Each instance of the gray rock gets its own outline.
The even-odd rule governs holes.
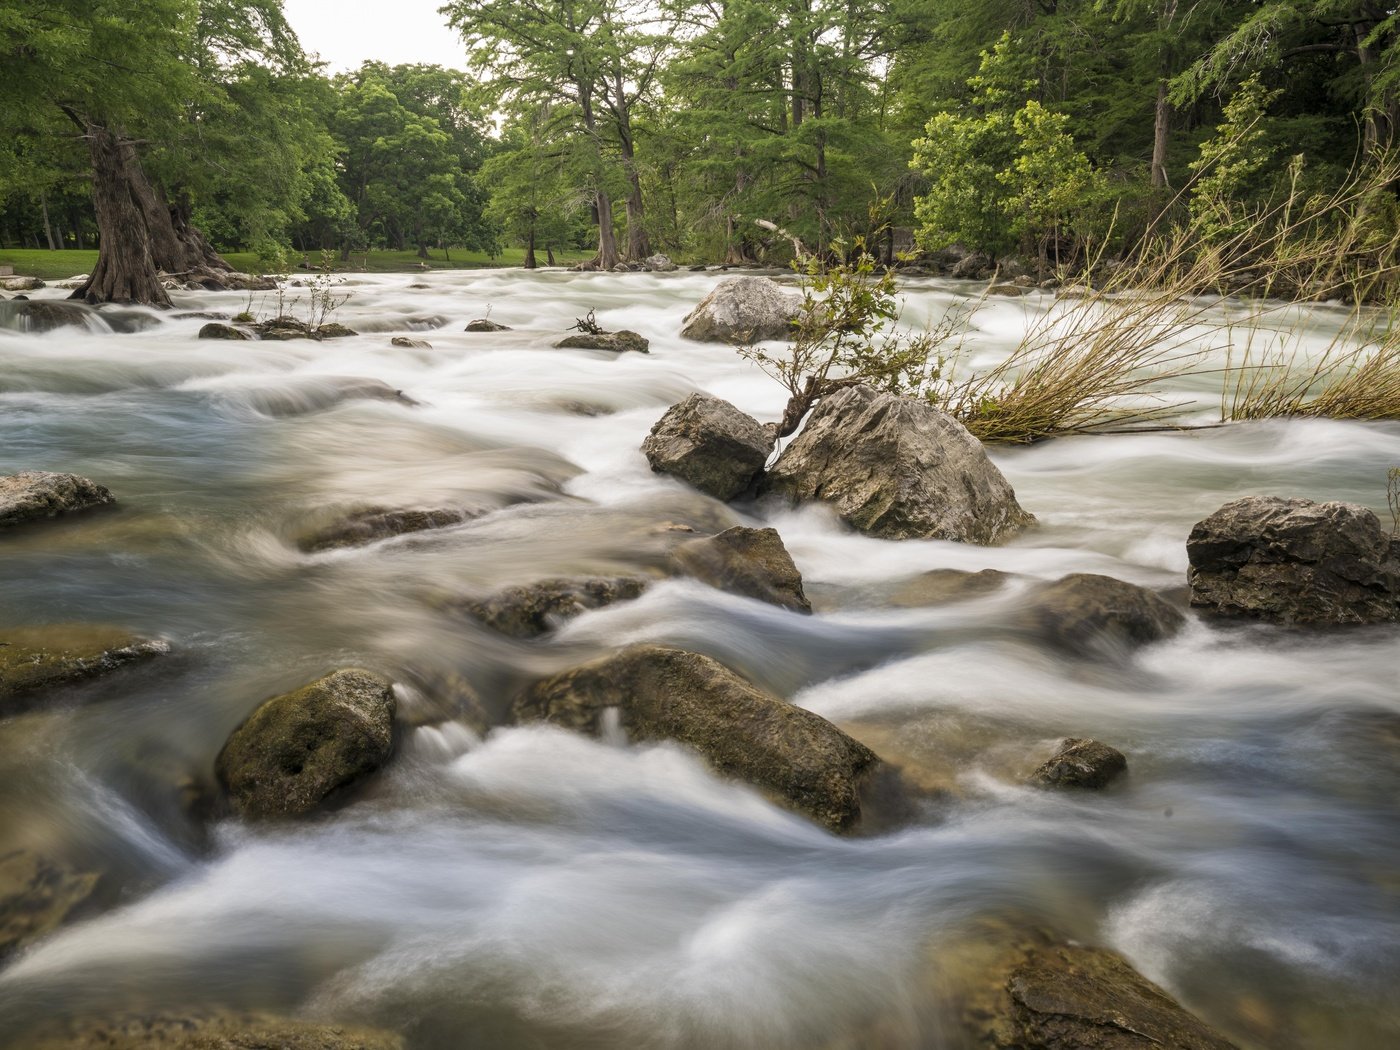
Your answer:
[[[1353,624],[1400,621],[1400,541],[1388,534],[1372,511],[1356,504],[1270,497],[1249,497],[1228,503],[1192,528],[1187,543],[1191,604],[1223,614],[1254,617],[1286,624]]]
[[[687,316],[681,335],[692,340],[741,344],[761,340],[792,338],[794,322],[800,314],[802,301],[770,278],[743,276],[723,279]]]
[[[432,350],[432,346],[428,341],[414,339],[402,336],[396,336],[391,339],[391,345],[395,347],[428,350]]]
[[[1095,740],[1076,738],[1065,738],[1051,757],[1030,775],[1031,782],[1047,787],[1102,789],[1128,768],[1125,756],[1114,748]]]
[[[241,341],[246,341],[253,338],[247,331],[234,325],[218,322],[210,322],[201,327],[198,334],[198,339],[207,339]]]
[[[778,494],[792,502],[816,499],[831,503],[846,522],[869,535],[890,539],[933,538],[991,545],[1007,538],[1035,520],[1018,505],[1011,486],[986,455],[980,443],[955,419],[924,403],[856,385],[821,399],[801,432],[760,482],[760,491]]]
[[[652,272],[672,272],[676,270],[677,266],[668,256],[658,253],[649,257],[644,261],[643,265],[646,270]]]
[[[719,772],[760,787],[776,801],[835,831],[852,830],[861,819],[862,790],[875,780],[882,764],[875,754],[820,716],[763,692],[711,658],[699,654],[655,646],[639,646],[540,681],[516,700],[514,711],[518,722],[545,721],[584,732],[598,733],[606,709],[618,708],[623,729],[633,741],[672,740],[693,748]]]
[[[338,322],[327,322],[319,325],[313,331],[313,338],[324,339],[342,338],[359,335],[358,332]]]
[[[98,874],[75,871],[64,864],[26,849],[0,854],[0,961],[11,952],[39,938],[61,925],[90,901],[99,880]]]
[[[390,681],[369,671],[343,668],[297,690],[265,701],[233,732],[216,759],[216,776],[240,816],[258,818],[299,816],[314,811],[369,776],[389,759],[393,745],[393,724],[396,702]]]
[[[722,590],[756,599],[799,612],[811,613],[811,606],[803,591],[802,578],[776,530],[769,528],[757,529],[737,525],[717,535],[684,542],[674,549],[671,556],[673,566],[680,572]]]
[[[957,279],[978,279],[990,276],[994,268],[994,262],[991,257],[983,253],[973,253],[965,256],[952,265],[949,275]]]
[[[45,519],[114,503],[116,499],[107,488],[77,475],[39,471],[23,471],[13,475],[0,476],[0,528]]]
[[[1071,574],[1057,581],[1036,587],[1019,621],[1059,646],[1076,652],[1112,654],[1170,637],[1179,631],[1185,619],[1182,613],[1151,591],[1133,584],[1098,574]]]
[[[492,333],[512,330],[507,326],[493,321],[487,318],[479,318],[471,321],[465,326],[465,331],[473,333]]]
[[[124,667],[169,652],[169,645],[163,641],[141,637],[121,628],[107,625],[75,623],[24,627],[0,628],[0,718],[24,710],[46,691],[102,677]]]
[[[85,304],[60,300],[43,299],[30,300],[25,297],[16,297],[15,302],[0,312],[0,318],[10,318],[14,321],[6,321],[7,326],[16,327],[28,332],[38,334],[64,327],[86,327],[95,314],[93,308]]]
[[[751,417],[741,412],[727,401],[696,392],[670,408],[653,427],[641,447],[653,471],[678,477],[703,492],[721,500],[733,499],[746,491],[761,472],[773,446],[773,436]]]
[[[474,515],[461,508],[447,508],[429,509],[372,507],[349,515],[329,525],[297,538],[297,546],[303,552],[312,553],[335,549],[361,546],[395,536],[452,526],[470,520]]]
[[[46,286],[44,281],[35,277],[21,276],[5,276],[0,278],[0,289],[12,292],[21,292],[41,289]]]
[[[556,348],[599,350],[621,353],[630,352],[649,353],[649,340],[633,331],[623,330],[618,332],[592,333],[579,333],[568,335],[554,344]]]
[[[504,589],[483,599],[472,599],[454,603],[454,607],[468,613],[501,633],[518,638],[537,637],[552,630],[561,622],[590,610],[639,597],[650,581],[640,577],[585,577],[549,579]]]

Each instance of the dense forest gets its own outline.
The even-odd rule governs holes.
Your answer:
[[[1400,111],[1400,14],[1375,0],[757,0],[454,0],[441,13],[462,38],[470,74],[433,66],[372,63],[333,77],[307,58],[275,0],[58,0],[43,4],[2,0],[0,25],[0,247],[103,247],[88,298],[160,301],[152,274],[219,266],[218,251],[250,250],[266,261],[386,247],[420,252],[524,246],[529,266],[563,248],[589,248],[599,268],[663,253],[707,263],[785,262],[793,246],[875,235],[885,255],[949,247],[1063,263],[1087,247],[1122,253],[1165,211],[1214,208],[1216,226],[1229,226],[1231,207],[1288,191],[1326,194],[1385,157]],[[1393,225],[1390,193],[1366,204],[1372,222]]]

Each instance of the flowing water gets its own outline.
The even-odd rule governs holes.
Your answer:
[[[119,508],[5,536],[0,544],[3,625],[106,620],[170,640],[172,655],[0,724],[0,844],[30,846],[109,875],[113,906],[34,945],[0,971],[0,1039],[18,1047],[39,1020],[129,1008],[255,1007],[394,1027],[416,1047],[798,1048],[854,1040],[877,1018],[890,1046],[941,1046],[947,1024],[929,1005],[929,975],[974,920],[1016,914],[1113,948],[1243,1044],[1320,1049],[1400,1046],[1400,635],[1392,628],[1306,633],[1194,622],[1178,637],[1118,661],[1078,662],[991,627],[1018,605],[1025,585],[950,607],[897,610],[884,600],[898,585],[931,568],[1002,569],[1035,579],[1088,570],[1163,589],[1183,584],[1189,526],[1227,500],[1252,493],[1357,501],[1385,513],[1385,468],[1400,463],[1400,427],[1320,421],[1271,422],[1192,432],[1077,437],[992,454],[1041,525],[1001,548],[863,538],[818,509],[719,504],[649,470],[637,446],[667,405],[702,388],[765,420],[779,416],[784,391],[725,347],[681,341],[679,321],[715,276],[491,272],[354,278],[336,318],[365,334],[327,343],[196,341],[201,318],[168,318],[137,334],[70,328],[39,335],[0,328],[0,470],[76,471],[111,487]],[[530,679],[642,639],[699,650],[845,727],[940,792],[908,828],[874,837],[834,838],[671,746],[629,747],[545,728],[499,728],[485,738],[429,709],[443,682],[466,681],[498,717]],[[358,801],[325,818],[281,828],[199,821],[181,803],[181,785],[207,780],[221,742],[259,701],[345,664],[392,674],[411,719],[397,758]],[[557,574],[637,571],[660,563],[676,522],[703,530],[766,522],[781,531],[819,611],[810,618],[677,579],[654,586],[639,600],[583,615],[546,640],[514,641],[442,611],[441,599]],[[342,512],[372,505],[460,506],[482,514],[464,525],[353,550],[303,555],[293,538]],[[1065,735],[1101,738],[1128,754],[1128,782],[1100,796],[1037,792],[1019,781]],[[550,342],[591,307],[605,327],[636,329],[653,340],[650,356],[551,350]],[[1004,355],[1049,297],[989,303],[975,319],[974,358]],[[937,317],[966,290],[929,280],[906,287],[906,319]],[[1344,315],[1322,306],[1297,321],[1320,347]],[[1218,378],[1178,381],[1203,418],[1218,399]],[[181,309],[238,311],[246,295],[189,293]],[[379,380],[419,402],[353,397],[347,378]],[[487,309],[510,333],[463,333]],[[391,348],[392,333],[430,339],[433,349]]]

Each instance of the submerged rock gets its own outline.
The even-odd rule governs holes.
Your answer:
[[[395,347],[428,350],[432,350],[432,345],[428,342],[424,340],[418,340],[403,336],[391,337],[391,345]]]
[[[89,305],[60,300],[41,299],[30,300],[20,297],[18,304],[6,308],[5,313],[20,322],[20,327],[32,333],[43,333],[63,327],[86,327],[96,312]]]
[[[804,593],[801,576],[776,529],[736,526],[717,535],[684,542],[674,549],[670,559],[677,570],[721,590],[753,598],[796,611],[810,613],[811,605]]]
[[[890,598],[890,605],[901,608],[915,608],[959,602],[988,595],[1004,587],[1014,576],[1001,570],[987,569],[973,572],[951,569],[937,569],[928,571],[900,586]]]
[[[525,585],[510,587],[482,599],[471,599],[454,603],[454,607],[468,613],[499,632],[517,638],[537,637],[554,629],[560,623],[587,611],[639,597],[650,581],[641,577],[583,577],[548,579]]]
[[[881,766],[878,756],[820,716],[761,691],[718,662],[700,654],[656,646],[641,646],[580,666],[537,683],[516,700],[514,711],[518,722],[545,721],[576,730],[598,734],[606,709],[617,708],[623,729],[633,741],[672,740],[693,748],[719,772],[755,785],[782,804],[834,831],[852,830],[860,820],[862,789],[872,782]]]
[[[230,324],[219,322],[210,322],[200,328],[197,338],[202,339],[239,341],[250,341],[254,337],[244,329]]]
[[[762,471],[774,442],[773,436],[755,420],[724,400],[702,393],[694,393],[671,407],[653,427],[641,447],[654,472],[673,475],[719,500],[731,500],[746,491]]]
[[[1107,650],[1111,653],[1165,639],[1177,633],[1185,622],[1183,614],[1154,593],[1142,587],[1106,576],[1080,573],[1068,575],[1057,581],[1036,588],[1020,618],[1021,622],[1061,647],[1078,652]]]
[[[474,515],[460,508],[415,509],[411,508],[392,509],[380,507],[372,507],[351,514],[331,524],[297,538],[297,546],[302,552],[313,553],[334,549],[362,546],[395,536],[452,526],[470,520]]]
[[[1051,757],[1030,775],[1031,782],[1047,787],[1061,787],[1101,789],[1128,769],[1125,755],[1113,748],[1096,740],[1066,737]]]
[[[508,326],[492,321],[488,318],[481,318],[470,321],[463,330],[473,333],[492,333],[512,330]]]
[[[231,735],[216,759],[215,774],[239,815],[248,818],[290,817],[310,813],[366,778],[386,762],[392,751],[396,702],[390,681],[369,671],[344,668],[295,691],[264,701]]]
[[[36,1037],[31,1050],[215,1050],[404,1050],[403,1037],[388,1031],[336,1024],[316,1023],[259,1013],[197,1012],[188,1014],[132,1014],[67,1022],[57,1035]]]
[[[817,499],[832,504],[844,521],[866,534],[889,539],[927,538],[993,544],[1010,537],[1035,520],[1019,506],[1009,483],[988,458],[980,443],[955,419],[925,403],[856,385],[821,399],[797,438],[788,446],[760,482],[760,492],[772,492],[792,502]]]
[[[59,862],[26,849],[0,854],[0,961],[12,951],[41,937],[61,925],[91,899],[100,877],[94,873],[78,872]]]
[[[739,344],[763,340],[791,338],[794,322],[801,312],[802,300],[771,279],[764,277],[744,276],[722,279],[685,318],[682,336],[693,340]]]
[[[168,643],[135,635],[119,627],[95,624],[59,624],[42,626],[0,628],[0,718],[28,707],[37,695],[49,690],[102,677],[123,667],[169,652]]]
[[[554,344],[556,348],[599,350],[621,353],[629,352],[649,353],[649,340],[633,331],[623,330],[618,332],[590,333],[579,333],[568,335]]]
[[[1255,496],[1230,502],[1193,527],[1187,542],[1191,604],[1223,614],[1249,616],[1286,624],[1353,624],[1400,621],[1400,540],[1388,534],[1372,511],[1357,504]]]
[[[22,471],[13,475],[0,476],[0,528],[41,520],[115,503],[115,498],[107,488],[79,475],[39,471]]]

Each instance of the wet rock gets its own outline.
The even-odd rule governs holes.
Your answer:
[[[658,253],[647,258],[643,263],[644,269],[650,272],[672,272],[677,270],[677,266],[668,256]]]
[[[1011,486],[987,456],[980,443],[957,420],[924,403],[856,385],[821,399],[800,433],[760,481],[760,491],[774,493],[792,502],[816,499],[832,504],[844,521],[866,534],[889,539],[930,538],[992,545],[1015,534],[1035,519],[1018,505]]]
[[[231,314],[218,311],[182,311],[169,315],[174,320],[190,320],[225,321],[231,320]]]
[[[1106,651],[1111,653],[1165,639],[1177,633],[1185,621],[1183,614],[1151,591],[1133,584],[1098,574],[1071,574],[1055,582],[1037,587],[1020,618],[1022,623],[1059,646],[1078,652]]]
[[[222,271],[217,277],[213,290],[268,291],[275,291],[278,287],[276,279],[270,276],[256,275],[232,271]]]
[[[391,345],[395,347],[428,350],[432,350],[432,346],[428,341],[414,339],[402,336],[396,336],[391,339]]]
[[[251,391],[247,396],[249,406],[265,414],[279,418],[306,414],[331,408],[344,402],[356,400],[376,400],[392,402],[411,407],[418,406],[419,402],[379,380],[357,377],[327,376],[323,377],[311,377],[280,386]]]
[[[698,341],[744,343],[762,340],[791,338],[794,322],[800,314],[801,299],[785,290],[777,282],[765,277],[744,276],[722,279],[685,318],[682,336]]]
[[[359,335],[357,331],[337,322],[327,322],[315,327],[313,331],[313,337],[320,339],[331,339],[349,337]]]
[[[1125,756],[1114,748],[1095,740],[1078,738],[1065,738],[1051,757],[1030,775],[1030,781],[1045,787],[1060,787],[1102,789],[1128,768]]]
[[[218,322],[212,322],[204,325],[199,329],[198,338],[203,339],[246,341],[253,338],[246,330],[229,324]]]
[[[31,333],[44,333],[63,327],[86,327],[96,311],[84,304],[60,300],[43,299],[32,300],[22,297],[16,297],[18,305],[6,306],[6,313],[16,320],[19,327]]]
[[[721,500],[733,499],[746,491],[761,472],[773,446],[773,436],[751,417],[741,412],[726,400],[695,392],[670,408],[653,427],[641,447],[654,472],[676,476],[703,492]]]
[[[1353,624],[1400,621],[1400,539],[1390,536],[1372,511],[1356,504],[1270,497],[1249,497],[1228,503],[1192,528],[1187,544],[1192,605],[1227,615],[1255,617],[1285,624]]]
[[[0,528],[54,517],[115,503],[115,498],[107,488],[78,475],[40,471],[22,471],[16,474],[0,476]]]
[[[633,741],[670,740],[692,747],[721,773],[758,786],[778,802],[837,832],[851,830],[861,821],[863,789],[877,782],[881,764],[877,756],[822,717],[763,692],[708,656],[657,646],[641,646],[580,666],[537,683],[516,700],[514,711],[518,722],[545,721],[576,730],[598,733],[606,709],[617,708],[623,729]]]
[[[41,937],[60,926],[91,899],[100,877],[96,874],[76,871],[63,864],[26,849],[0,854],[0,961],[12,951]]]
[[[601,350],[619,353],[630,352],[649,353],[649,341],[638,333],[626,330],[616,332],[592,333],[579,333],[568,335],[553,345],[558,348]]]
[[[102,677],[130,664],[138,663],[170,651],[168,643],[135,635],[121,628],[107,625],[74,623],[26,627],[0,628],[0,718],[24,709],[40,694],[53,689]]]
[[[1013,578],[1012,574],[992,569],[969,572],[951,569],[936,569],[924,573],[899,587],[890,597],[890,605],[901,608],[917,608],[958,602],[988,595],[1002,588]]]
[[[35,277],[21,276],[2,276],[0,280],[0,289],[12,292],[21,292],[41,289],[46,286],[44,281]]]
[[[714,536],[684,542],[674,549],[670,558],[675,569],[718,589],[753,598],[799,612],[811,613],[811,605],[804,593],[801,575],[775,529],[736,526]]]
[[[989,286],[986,291],[988,296],[1009,297],[1020,297],[1025,295],[1028,289],[1016,283],[997,283]]]
[[[512,330],[508,326],[492,321],[488,318],[479,318],[471,321],[465,326],[465,331],[475,333],[492,333]]]
[[[454,607],[476,618],[501,633],[518,638],[534,638],[551,631],[561,623],[586,611],[639,597],[650,581],[641,577],[581,577],[548,579],[525,585],[509,587],[482,599],[471,599],[454,603]]]
[[[396,702],[390,681],[364,669],[341,669],[297,690],[265,701],[233,732],[216,759],[215,773],[239,815],[249,818],[291,817],[312,812],[366,778],[390,758]]]
[[[348,515],[342,519],[297,539],[297,546],[303,552],[312,553],[335,549],[361,546],[396,536],[456,525],[471,519],[474,515],[460,508],[418,509],[373,507]]]
[[[992,258],[984,253],[974,252],[963,257],[953,264],[950,270],[950,276],[956,279],[979,279],[988,277],[992,273],[995,264]]]
[[[58,1034],[37,1036],[31,1050],[214,1050],[404,1050],[403,1037],[388,1031],[335,1024],[316,1023],[262,1014],[212,1012],[183,1014],[128,1014],[67,1022]]]

